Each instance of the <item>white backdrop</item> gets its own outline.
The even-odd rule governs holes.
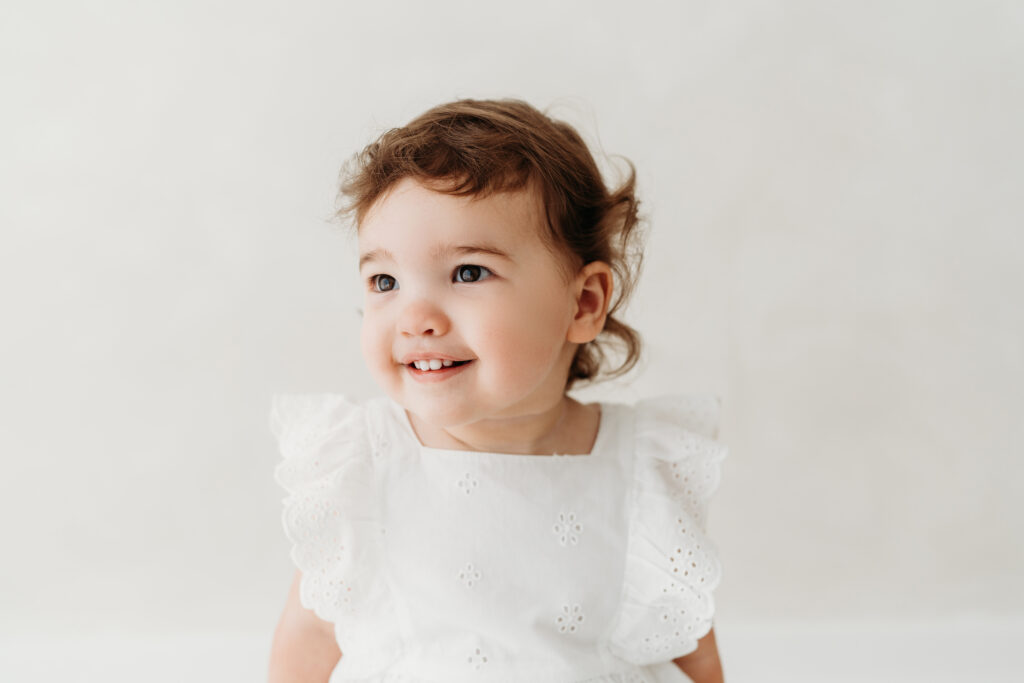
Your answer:
[[[0,341],[0,510],[4,547],[0,571],[0,661],[20,661],[22,681],[58,674],[44,654],[57,637],[81,671],[111,672],[95,660],[131,634],[162,659],[161,639],[214,633],[225,650],[189,650],[211,666],[237,641],[236,681],[262,674],[265,651],[292,571],[279,521],[281,492],[271,478],[277,455],[267,428],[268,396],[285,391],[341,391],[360,397],[377,393],[359,359],[356,279],[351,239],[331,218],[338,170],[345,159],[385,129],[456,97],[521,97],[577,125],[596,149],[633,159],[651,231],[644,275],[627,318],[646,335],[647,359],[630,382],[596,387],[584,397],[627,399],[675,390],[721,393],[726,403],[722,437],[732,449],[710,520],[727,572],[718,594],[720,643],[732,672],[758,671],[753,656],[772,661],[765,636],[853,623],[874,634],[904,624],[981,624],[995,634],[1024,633],[1024,447],[1024,239],[1020,230],[1024,206],[1024,12],[1020,3],[979,1],[815,2],[215,2],[7,3],[0,11],[0,188],[0,309],[4,313]]]

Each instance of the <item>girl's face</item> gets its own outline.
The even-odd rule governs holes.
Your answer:
[[[553,407],[563,398],[568,369],[577,345],[566,339],[576,311],[573,283],[562,260],[542,241],[543,211],[539,198],[530,192],[502,193],[483,198],[455,197],[430,190],[411,178],[399,182],[370,209],[359,229],[360,271],[366,288],[361,347],[371,374],[389,396],[421,420],[438,427],[453,427],[531,415]]]

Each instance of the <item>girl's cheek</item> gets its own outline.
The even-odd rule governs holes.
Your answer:
[[[372,369],[376,367],[379,363],[378,355],[381,351],[382,341],[379,337],[379,333],[375,328],[373,318],[368,316],[365,311],[360,332],[361,349],[365,364]]]

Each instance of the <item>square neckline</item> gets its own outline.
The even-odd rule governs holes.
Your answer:
[[[543,454],[513,453],[440,448],[424,445],[416,434],[406,410],[388,396],[388,404],[395,413],[402,433],[418,450],[422,454],[445,456],[477,457],[526,460],[574,460],[589,461],[599,457],[604,450],[613,430],[613,404],[602,402],[596,402],[599,408],[599,420],[597,432],[590,453],[576,454],[559,453]]]

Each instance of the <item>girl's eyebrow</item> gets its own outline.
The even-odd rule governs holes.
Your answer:
[[[438,258],[442,258],[452,255],[457,255],[461,256],[465,255],[480,254],[490,255],[512,261],[512,257],[506,252],[493,245],[484,243],[477,243],[457,246],[441,246],[432,251],[432,255]]]
[[[441,259],[455,255],[460,256],[478,254],[484,254],[502,258],[509,261],[513,261],[512,257],[506,252],[493,245],[482,243],[455,246],[443,245],[432,250],[431,257]],[[369,251],[361,255],[359,261],[360,270],[365,264],[380,260],[394,260],[393,255],[387,250],[382,248]]]
[[[359,267],[360,269],[367,263],[383,259],[394,260],[393,256],[387,249],[375,249],[361,255],[359,261]]]

